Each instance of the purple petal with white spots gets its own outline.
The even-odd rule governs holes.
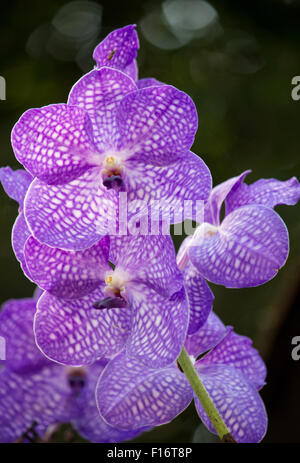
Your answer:
[[[190,318],[188,332],[189,336],[199,330],[205,323],[212,309],[214,296],[211,290],[205,280],[194,266],[189,262],[188,265],[183,269],[184,283],[188,298],[190,310]]]
[[[226,212],[228,213],[241,206],[251,204],[260,204],[272,208],[279,204],[294,205],[300,200],[300,185],[296,177],[293,177],[288,180],[282,181],[275,179],[261,179],[249,185],[242,183],[235,189],[230,192],[226,199]]]
[[[173,242],[170,236],[157,236],[153,235],[147,236],[139,236],[126,235],[122,236],[111,236],[110,257],[111,261],[116,265],[116,269],[120,268],[130,273],[130,278],[133,284],[137,284],[142,283],[150,287],[163,296],[168,297],[182,288],[183,282],[183,277],[176,264],[176,257]]]
[[[30,273],[25,260],[24,252],[24,248],[26,241],[30,236],[31,234],[29,230],[28,226],[25,220],[24,214],[22,211],[18,216],[13,226],[12,233],[12,245],[15,255],[17,259],[20,263],[22,269],[27,277],[31,279]]]
[[[127,345],[127,356],[135,358],[151,368],[155,368],[167,366],[174,362],[180,353],[186,336],[188,325],[188,305],[184,289],[183,288],[168,299],[161,296],[150,288],[145,285],[141,285],[133,289],[129,297],[129,301],[133,311],[133,319],[131,332]]]
[[[25,216],[32,233],[36,239],[50,246],[71,250],[79,250],[88,248],[100,240],[102,236],[107,234],[111,224],[116,222],[117,204],[117,196],[113,190],[107,191],[102,184],[99,170],[95,168],[90,170],[80,177],[66,185],[48,185],[36,179],[32,182],[25,199]]]
[[[137,83],[138,77],[138,67],[136,59],[135,60],[134,60],[127,66],[126,67],[123,72],[129,76],[131,78]]]
[[[220,213],[223,202],[225,201],[230,192],[235,191],[243,181],[246,175],[247,175],[252,171],[248,170],[240,175],[229,179],[213,188],[210,195],[209,199],[205,207],[205,221],[214,225],[219,225],[220,221]]]
[[[192,390],[186,378],[177,367],[157,369],[145,368],[137,359],[129,359],[123,351],[107,365],[99,379],[96,392],[98,407],[101,415],[109,424],[120,428],[130,430],[145,426],[157,426],[171,421],[188,406],[192,399]]]
[[[82,297],[90,293],[103,283],[106,271],[111,270],[108,262],[109,250],[109,237],[102,238],[97,244],[83,251],[72,252],[50,247],[41,243],[31,236],[27,241],[24,249],[27,266],[28,266],[31,278],[38,286],[56,296],[66,299],[74,299]]]
[[[64,184],[78,177],[86,171],[94,163],[93,154],[97,151],[93,141],[93,133],[92,124],[87,112],[81,108],[62,104],[55,104],[39,108],[29,110],[23,114],[14,127],[12,133],[12,144],[16,157],[32,175],[49,184]]]
[[[213,312],[211,312],[208,317],[205,324],[195,333],[187,336],[185,343],[185,348],[189,354],[196,358],[201,354],[208,351],[214,347],[223,339],[227,332],[227,329],[218,316]]]
[[[247,337],[239,335],[230,330],[223,340],[207,354],[199,360],[198,364],[204,365],[221,364],[232,366],[241,371],[254,385],[258,390],[264,387],[266,375],[266,367],[257,350],[252,347],[252,340]]]
[[[143,88],[153,86],[165,85],[165,84],[161,82],[154,78],[142,78],[144,79],[139,79],[137,83],[138,88]]]
[[[150,164],[142,160],[137,161],[132,158],[125,162],[128,169],[128,182],[131,187],[128,192],[128,202],[145,202],[145,210],[151,205],[151,211],[155,218],[156,210],[161,211],[161,216],[166,218],[171,224],[176,223],[180,223],[187,219],[191,219],[199,222],[203,222],[203,213],[204,203],[208,198],[211,191],[212,180],[210,172],[203,160],[192,152],[187,151],[175,162],[167,166],[151,165],[151,159],[149,160]]]
[[[4,368],[0,373],[0,442],[12,442],[19,438],[36,422],[37,424],[35,429],[39,436],[43,436],[49,425],[53,424],[59,421],[68,421],[66,413],[67,399],[70,391],[69,386],[66,381],[64,372],[61,367],[51,365],[33,374],[19,375]]]
[[[99,310],[93,308],[93,304],[104,297],[100,288],[80,299],[69,301],[56,298],[47,292],[39,299],[37,312],[35,317],[34,328],[37,344],[44,354],[52,360],[69,365],[80,365],[89,364],[103,357],[109,358],[119,352],[125,346],[131,327],[131,310],[127,308],[123,309]]]
[[[288,232],[282,219],[273,210],[260,205],[249,205],[234,210],[231,214],[227,215],[220,226],[216,227],[205,224],[201,225],[198,230],[198,237],[195,238],[194,245],[189,248],[189,255],[192,262],[202,275],[211,282],[233,288],[255,286],[262,284],[273,278],[284,264],[287,258],[289,250],[289,243]]]
[[[15,371],[24,373],[29,370],[35,370],[47,364],[48,360],[44,357],[36,346],[33,334],[33,319],[36,308],[36,301],[30,298],[26,299],[11,300],[3,304],[0,314],[0,336],[5,339],[5,360],[2,362],[5,367]]]
[[[186,94],[171,86],[164,85],[155,87],[147,87],[131,93],[124,97],[118,106],[117,121],[119,131],[117,146],[118,150],[125,150],[132,161],[148,163],[161,166],[174,162],[192,146],[198,123],[196,108],[191,98]]]
[[[255,387],[246,378],[241,372],[231,366],[225,365],[200,366],[200,361],[196,368],[201,379],[223,419],[227,427],[237,442],[244,443],[256,443],[261,441],[266,433],[267,425],[267,417],[264,405]],[[214,428],[198,399],[194,397],[197,411],[204,424],[210,431],[215,433]]]
[[[126,68],[132,64],[137,55],[137,51],[139,48],[139,43],[135,25],[129,25],[122,28],[114,30],[94,49],[93,57],[97,64],[97,67],[107,66],[126,71]]]
[[[93,125],[93,130],[94,140],[99,151],[110,148],[116,136],[116,108],[121,99],[128,93],[136,90],[136,86],[133,80],[120,70],[104,67],[98,70],[94,70],[83,76],[72,88],[69,96],[68,103],[82,108],[88,112]],[[95,153],[95,160],[97,157],[97,153]],[[99,162],[101,160],[98,153]]]
[[[19,203],[20,207],[23,207],[23,201],[29,186],[33,179],[31,175],[26,171],[21,169],[14,171],[9,167],[2,167],[0,170],[0,181],[7,195]]]
[[[126,440],[132,439],[141,433],[141,430],[130,430],[126,431],[114,428],[107,424],[100,415],[97,407],[95,393],[96,386],[99,376],[103,369],[97,362],[88,368],[87,381],[83,395],[77,399],[78,410],[77,417],[71,421],[76,430],[85,438],[93,442],[117,443]]]

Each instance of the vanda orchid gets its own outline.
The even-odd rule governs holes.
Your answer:
[[[267,413],[258,391],[265,385],[266,372],[265,364],[249,338],[237,334],[212,312],[214,296],[208,282],[232,288],[241,288],[261,285],[273,278],[285,263],[289,253],[289,238],[286,225],[274,209],[277,204],[295,205],[300,197],[300,185],[295,177],[288,180],[262,179],[249,185],[243,182],[249,170],[213,188],[210,171],[202,159],[191,151],[198,124],[197,108],[189,95],[152,77],[140,79],[136,60],[139,42],[135,26],[130,25],[112,32],[93,50],[96,66],[74,84],[65,102],[27,110],[12,129],[12,145],[15,156],[25,169],[0,168],[0,180],[7,195],[19,203],[19,213],[12,230],[12,247],[25,276],[39,287],[34,298],[7,301],[0,312],[0,336],[6,341],[6,354],[0,373],[0,442],[45,440],[50,428],[68,422],[84,437],[92,442],[122,442],[172,420],[194,400],[198,415],[207,428],[225,442],[261,442],[267,430]],[[198,221],[195,233],[183,240],[177,256],[168,227],[186,219]],[[224,203],[226,216],[221,221],[221,210]]]

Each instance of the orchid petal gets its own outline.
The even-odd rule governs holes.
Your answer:
[[[75,179],[84,173],[94,162],[92,155],[96,150],[93,140],[93,133],[92,124],[87,112],[80,108],[63,104],[56,104],[26,111],[15,125],[12,132],[12,143],[16,157],[32,175],[49,184],[64,184]]]
[[[241,287],[258,286],[272,279],[285,263],[289,250],[289,243],[288,232],[282,219],[273,210],[260,205],[249,205],[234,210],[231,214],[227,215],[220,226],[207,228],[207,224],[202,225],[203,229],[199,228],[193,244],[189,248],[189,256],[192,262],[202,275],[211,282],[229,287]]]
[[[264,405],[256,389],[239,370],[225,364],[206,366],[200,366],[200,363],[196,368],[205,387],[222,417],[227,427],[237,442],[244,443],[256,443],[261,441],[266,433],[267,425],[267,417]],[[198,398],[194,397],[197,411],[201,419],[211,432],[217,433],[199,401]]]
[[[94,140],[99,151],[107,150],[112,146],[112,142],[116,136],[116,109],[121,99],[128,93],[136,90],[136,86],[133,80],[121,71],[103,66],[101,69],[92,71],[82,77],[73,87],[69,95],[68,103],[82,108],[88,113],[93,125],[93,130]]]
[[[192,390],[186,378],[177,367],[172,367],[157,369],[146,368],[136,359],[129,359],[123,351],[107,365],[99,379],[96,392],[97,401],[100,414],[110,425],[123,429],[130,430],[146,426],[156,426],[169,422],[185,409],[192,399]]]
[[[127,157],[134,161],[148,163],[161,166],[171,164],[191,148],[197,128],[197,112],[191,97],[171,86],[163,85],[155,87],[147,87],[131,93],[124,97],[119,104],[117,115],[117,122],[119,130],[117,148],[131,154]]]
[[[131,324],[131,312],[129,308],[106,310],[98,310],[93,308],[93,304],[104,296],[100,288],[87,296],[73,301],[66,301],[56,298],[45,292],[38,302],[38,309],[35,317],[34,328],[37,344],[44,354],[52,360],[66,365],[87,365],[101,358],[109,358],[119,352],[124,346],[129,335]]]

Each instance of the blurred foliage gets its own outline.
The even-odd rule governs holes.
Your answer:
[[[14,0],[1,5],[1,24],[0,73],[7,81],[7,101],[0,101],[0,136],[1,164],[18,168],[10,144],[10,131],[19,116],[28,108],[66,101],[70,88],[81,75],[93,67],[91,50],[111,30],[132,23],[138,24],[141,47],[138,59],[141,77],[151,76],[182,89],[194,99],[199,115],[199,128],[193,148],[210,167],[215,184],[251,168],[253,172],[247,181],[252,182],[261,177],[275,177],[283,180],[295,175],[300,177],[299,149],[299,121],[300,103],[291,99],[291,78],[300,74],[299,50],[300,46],[300,5],[298,1],[284,0],[220,1],[211,2],[216,16],[209,27],[197,28],[197,20],[202,19],[192,10],[197,2],[189,2],[179,9],[179,26],[175,16],[165,16],[171,2],[151,1],[131,1],[71,2],[81,13],[74,16],[62,8],[67,2],[55,0],[29,1]],[[299,205],[292,208],[281,206],[278,211],[286,222],[290,231],[291,250],[288,263],[275,279],[262,287],[239,290],[231,290],[212,285],[215,296],[215,309],[227,324],[233,324],[238,332],[251,336],[259,343],[265,332],[265,320],[272,324],[272,314],[277,306],[277,300],[285,297],[299,267],[300,239]],[[1,192],[0,211],[1,301],[30,295],[35,287],[23,276],[10,247],[10,234],[18,207]],[[173,422],[143,436],[139,441],[192,441],[198,421],[191,407]],[[183,238],[175,237],[176,247]],[[85,5],[90,14],[83,17]]]

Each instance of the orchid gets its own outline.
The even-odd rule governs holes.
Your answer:
[[[45,358],[36,346],[33,333],[33,319],[36,308],[36,301],[31,298],[26,299],[12,300],[5,303],[0,314],[0,334],[6,337],[7,357],[0,372],[0,442],[12,442],[22,438],[26,441],[42,437],[50,426],[55,424],[71,422],[76,430],[85,438],[93,442],[118,442],[130,439],[139,434],[142,430],[126,431],[117,429],[106,424],[101,418],[97,409],[94,391],[98,377],[106,363],[98,362],[86,368],[70,368],[58,365]]]
[[[87,251],[72,253],[48,247],[29,237],[25,246],[26,260],[31,276],[39,285],[47,290],[39,299],[35,321],[36,340],[42,351],[53,360],[72,365],[90,363],[101,357],[109,357],[117,353],[126,345],[128,355],[154,366],[169,364],[179,355],[186,332],[188,321],[188,306],[181,273],[176,267],[175,254],[171,238],[167,236],[128,237],[111,238],[110,261],[115,265],[114,270],[109,266],[107,239],[103,239]]]
[[[88,249],[74,252],[53,248],[41,243],[31,235],[23,218],[20,227],[22,233],[13,233],[13,243],[25,274],[45,292],[39,300],[35,323],[36,337],[38,345],[47,356],[56,361],[67,364],[88,364],[101,357],[109,357],[115,354],[127,343],[129,355],[137,356],[143,361],[161,364],[170,363],[178,356],[185,336],[188,322],[188,309],[182,273],[176,267],[176,258],[173,244],[170,236],[137,236],[105,237]],[[16,197],[13,191],[8,189],[6,185],[16,185],[21,171],[1,169],[0,176],[7,191],[12,197]],[[18,197],[22,211],[22,199],[26,191],[26,185],[22,185],[22,193]],[[115,268],[111,267],[110,262],[114,264]]]
[[[179,252],[178,261],[181,268],[185,266],[189,259],[203,277],[214,283],[235,288],[261,285],[273,278],[285,263],[289,253],[289,240],[287,228],[282,219],[272,208],[278,204],[296,204],[300,197],[300,185],[298,180],[294,177],[286,181],[281,181],[274,179],[262,179],[250,185],[245,185],[243,181],[249,170],[240,175],[228,180],[214,188],[205,207],[204,221],[197,229],[193,237],[188,237],[183,243]],[[226,208],[225,217],[220,224],[220,217],[221,207],[224,202]]]
[[[212,313],[203,327],[195,334],[186,338],[186,349],[193,357],[193,361],[198,374],[217,407],[230,432],[237,442],[259,442],[266,432],[267,418],[263,403],[257,391],[264,385],[266,372],[264,364],[258,353],[251,345],[251,339],[235,334],[230,327],[226,329],[218,317]],[[146,368],[134,359],[129,359],[123,351],[109,362],[101,374],[97,387],[97,401],[100,413],[106,422],[125,430],[138,428],[144,426],[156,426],[169,422],[185,409],[194,398],[198,415],[211,432],[216,432],[207,415],[191,387],[186,377],[175,364],[159,369]],[[211,349],[207,354],[196,361],[196,357]]]
[[[105,234],[117,232],[119,223],[120,194],[125,192],[128,203],[128,222],[136,215],[138,209],[149,207],[159,200],[161,204],[166,203],[168,209],[183,210],[183,201],[207,201],[211,186],[210,172],[204,162],[190,150],[197,127],[197,113],[193,101],[184,93],[169,85],[150,86],[138,90],[132,79],[117,69],[102,67],[82,77],[71,90],[67,104],[50,105],[44,108],[28,110],[15,125],[12,134],[12,143],[16,157],[35,178],[26,196],[24,207],[26,219],[33,234],[40,241],[51,246],[73,250],[84,249],[94,244]],[[195,209],[186,218],[195,218]],[[175,222],[176,218],[171,216],[170,221]]]

